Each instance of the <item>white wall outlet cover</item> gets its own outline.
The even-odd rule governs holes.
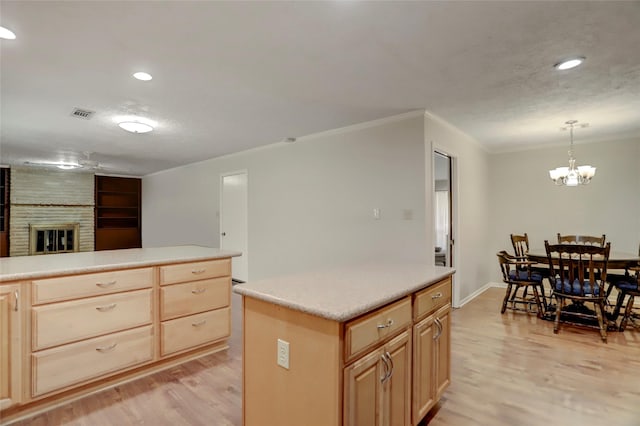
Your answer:
[[[281,339],[277,339],[277,364],[282,367],[288,370],[289,368],[289,346],[290,348],[289,342],[285,341]]]
[[[379,208],[375,208],[374,207],[373,212],[374,219],[380,219],[380,210]]]

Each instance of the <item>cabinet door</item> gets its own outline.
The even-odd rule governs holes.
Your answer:
[[[385,397],[384,409],[385,425],[394,426],[411,426],[411,358],[412,354],[411,349],[411,337],[410,330],[406,330],[387,344],[385,347],[385,352],[389,366],[389,377],[383,384],[383,390]]]
[[[344,426],[383,426],[382,420],[382,404],[383,400],[382,383],[388,372],[387,364],[383,364],[382,357],[385,351],[381,348],[364,356],[350,366],[345,368],[344,375]]]
[[[435,397],[438,401],[444,391],[450,383],[450,311],[451,313],[450,304],[437,311],[435,315],[440,329],[435,340],[435,368],[434,372],[435,388]]]
[[[0,409],[5,409],[19,402],[19,398],[21,389],[21,348],[20,344],[21,324],[20,285],[12,285],[0,286]]]
[[[434,351],[436,338],[438,333],[438,328],[435,323],[435,315],[431,315],[414,326],[413,338],[414,342],[413,351],[413,424],[417,425],[424,417],[435,403],[434,371],[435,367]]]

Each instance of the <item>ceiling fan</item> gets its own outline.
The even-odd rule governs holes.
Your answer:
[[[84,151],[82,157],[80,157],[76,160],[62,161],[25,161],[24,164],[32,166],[51,167],[55,167],[64,170],[82,169],[95,171],[96,170],[101,170],[102,168],[100,164],[97,160],[91,158],[91,152]]]

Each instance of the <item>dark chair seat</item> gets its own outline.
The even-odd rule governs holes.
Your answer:
[[[529,271],[525,270],[511,270],[509,273],[509,277],[511,280],[522,281],[531,281],[541,283],[543,278],[542,274],[537,272],[533,272],[529,273]]]
[[[582,296],[586,297],[593,296],[599,296],[600,292],[600,286],[594,286],[592,287],[588,280],[584,280],[584,286],[582,286],[578,279],[575,279],[572,284],[569,279],[565,278],[564,280],[561,280],[560,277],[556,277],[554,281],[555,281],[555,290],[560,291],[567,294],[571,294],[577,296]]]

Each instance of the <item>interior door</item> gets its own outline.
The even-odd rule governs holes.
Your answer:
[[[232,274],[234,281],[246,282],[248,279],[248,255],[247,251],[248,231],[247,221],[248,215],[247,210],[248,180],[247,171],[232,173],[221,175],[221,185],[220,244],[222,249],[238,251],[242,252],[242,256],[232,258]]]
[[[434,211],[435,235],[436,239],[435,244],[435,264],[443,266],[453,266],[453,225],[452,162],[452,158],[445,154],[435,151],[434,154]]]

